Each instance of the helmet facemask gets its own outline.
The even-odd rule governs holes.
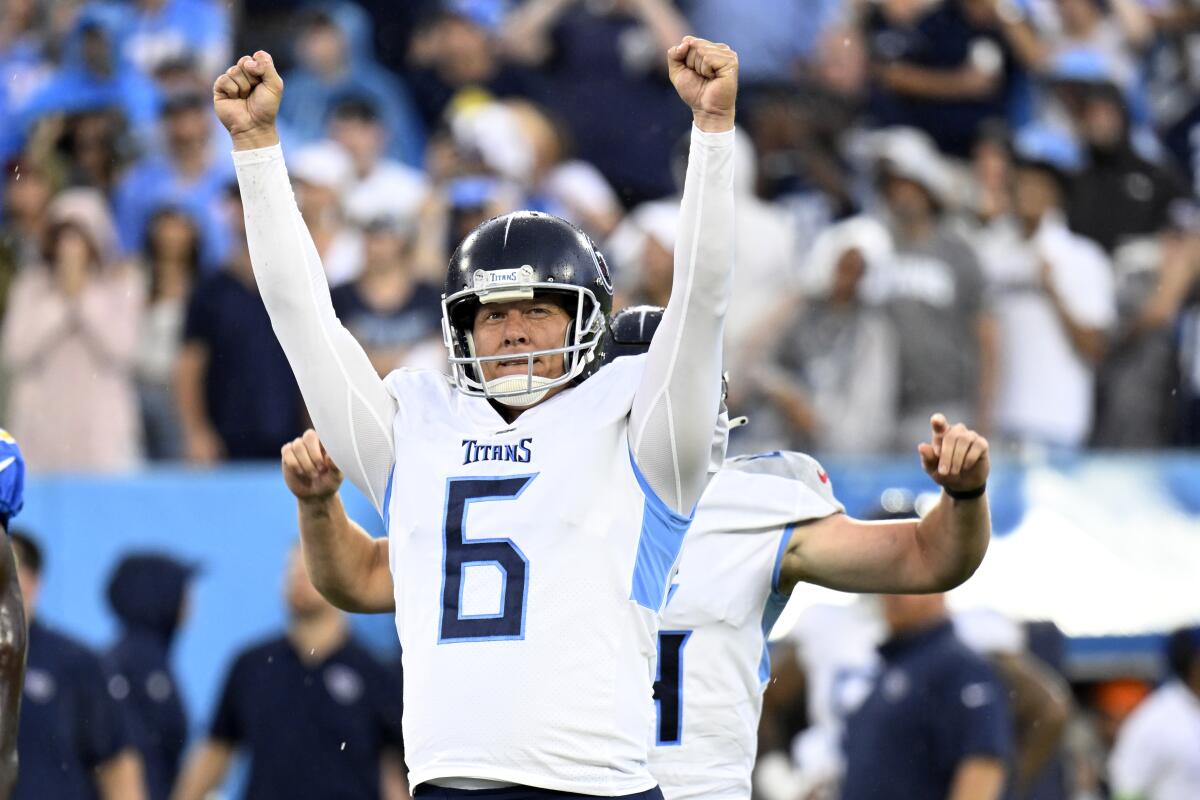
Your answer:
[[[491,399],[515,408],[526,408],[539,402],[554,388],[568,385],[577,379],[597,360],[606,330],[605,314],[593,292],[586,287],[551,281],[536,281],[532,267],[522,267],[517,270],[491,271],[480,270],[474,274],[474,287],[443,297],[443,338],[448,351],[452,379],[459,390],[469,395]],[[481,357],[476,351],[473,334],[475,312],[482,305],[533,299],[549,293],[567,301],[564,306],[570,317],[562,347]],[[509,361],[525,360],[526,373],[501,376],[488,381],[484,380],[483,364]],[[564,364],[563,375],[551,378],[534,375],[535,358],[552,358],[562,356]]]

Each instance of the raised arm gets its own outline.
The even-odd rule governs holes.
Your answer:
[[[938,504],[919,521],[864,522],[840,514],[798,526],[784,552],[780,576],[780,589],[789,593],[797,582],[804,581],[842,591],[899,594],[910,594],[946,591],[962,583],[979,567],[988,546],[991,527],[985,487],[990,468],[987,440],[961,425],[950,426],[940,414],[931,419],[932,439],[918,447],[924,471],[944,489]]]
[[[285,482],[297,499],[302,550],[309,576],[315,588],[335,607],[352,613],[382,613],[395,611],[392,576],[390,572],[388,542],[386,538],[375,539],[349,518],[337,492],[343,477],[312,429],[282,448],[282,465]]]
[[[720,400],[723,324],[730,297],[733,262],[733,132],[738,58],[730,48],[688,36],[668,53],[669,74],[681,98],[693,109],[694,121],[681,213],[681,228],[675,253],[672,291],[659,328],[649,349],[644,375],[633,402],[629,445],[639,468],[656,495],[678,513],[690,514],[706,483],[708,458]]]
[[[331,303],[327,281],[314,244],[296,205],[274,123],[284,86],[268,53],[259,50],[253,57],[244,56],[214,83],[214,106],[221,121],[230,132],[234,146],[234,159],[245,212],[246,235],[256,280],[276,334],[294,372],[314,425],[337,463],[381,512],[386,484],[394,459],[391,426],[397,406],[360,346],[338,321]]]

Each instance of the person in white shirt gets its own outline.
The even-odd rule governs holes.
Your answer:
[[[368,95],[351,95],[336,105],[330,114],[327,130],[328,137],[342,147],[350,159],[354,171],[344,191],[343,203],[346,215],[354,222],[364,224],[380,217],[407,219],[416,216],[429,188],[423,173],[399,161],[386,157],[387,132],[382,123],[377,105]]]
[[[482,222],[464,238],[447,265],[441,322],[453,375],[401,368],[382,380],[335,314],[317,249],[295,204],[274,121],[285,89],[268,52],[243,57],[214,84],[215,112],[231,133],[254,273],[273,326],[328,453],[384,517],[390,536],[377,542],[344,524],[315,537],[302,521],[303,552],[313,583],[329,601],[346,610],[394,613],[403,653],[405,757],[415,797],[466,798],[483,788],[493,800],[567,796],[662,798],[646,763],[658,616],[691,514],[706,484],[721,391],[721,342],[733,268],[733,145],[738,56],[728,47],[687,36],[664,55],[671,81],[694,121],[672,290],[659,337],[644,355],[601,366],[613,291],[605,258],[582,231],[558,217],[523,210]],[[307,503],[301,515],[328,515],[329,508]]]
[[[995,415],[997,431],[1011,442],[1072,448],[1084,445],[1091,430],[1093,418],[1094,372],[1106,349],[1107,333],[1116,320],[1115,291],[1111,267],[1100,246],[1068,230],[1063,210],[1064,188],[1080,158],[1071,141],[1049,129],[1029,128],[1019,133],[1014,143],[1015,178],[1013,193],[1014,215],[996,220],[978,234],[977,247],[988,279],[993,312],[999,331],[999,372]]]
[[[1167,640],[1167,657],[1172,674],[1169,680],[1143,701],[1122,724],[1109,760],[1109,778],[1114,800],[1193,800],[1200,797],[1200,625],[1176,630]]]

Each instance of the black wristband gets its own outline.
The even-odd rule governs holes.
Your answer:
[[[972,500],[981,497],[986,491],[987,486],[986,481],[981,485],[974,489],[963,491],[957,491],[947,487],[943,487],[947,494],[955,500]]]

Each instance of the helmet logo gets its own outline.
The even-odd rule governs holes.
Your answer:
[[[612,294],[613,290],[613,286],[608,266],[602,253],[593,247],[593,255],[601,282],[607,293]]]
[[[530,265],[524,265],[518,268],[514,268],[494,270],[476,270],[473,274],[473,289],[478,290],[484,290],[496,287],[518,285],[524,283],[532,283],[535,279],[535,269]]]

